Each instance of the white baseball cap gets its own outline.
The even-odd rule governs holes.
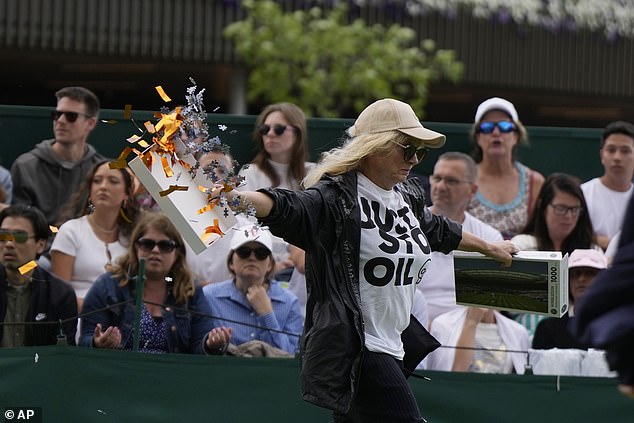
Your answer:
[[[498,110],[502,111],[510,116],[514,123],[519,121],[518,114],[513,104],[507,100],[502,98],[497,97],[493,97],[486,100],[479,105],[476,112],[475,117],[475,123],[479,123],[483,116],[487,113],[494,110]]]
[[[234,232],[230,244],[230,249],[235,250],[248,242],[257,242],[263,245],[270,251],[272,251],[272,237],[269,230],[262,227],[256,224],[252,223],[250,224],[234,228]]]
[[[396,130],[410,136],[423,142],[423,145],[432,148],[439,148],[443,146],[446,139],[445,135],[431,130],[424,127],[409,104],[393,99],[386,98],[376,101],[365,108],[360,114],[352,127],[348,128],[347,133],[352,136],[356,136],[366,134],[374,134]]]

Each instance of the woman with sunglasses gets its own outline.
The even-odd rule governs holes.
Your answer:
[[[106,266],[125,253],[133,226],[139,213],[139,208],[135,202],[130,200],[134,190],[133,175],[126,169],[111,169],[109,161],[104,160],[97,163],[87,175],[81,187],[75,194],[61,218],[62,224],[52,243],[50,255],[51,259],[51,272],[72,284],[77,296],[79,309],[88,290],[92,284],[105,270]]]
[[[272,277],[275,262],[272,256],[272,238],[268,230],[262,228],[256,224],[249,224],[235,229],[231,238],[230,251],[227,258],[227,266],[233,277],[226,281],[207,285],[202,289],[211,306],[215,325],[227,324],[232,330],[232,343],[238,346],[253,340],[259,340],[293,355],[297,352],[299,340],[303,325],[303,318],[297,297],[290,291],[281,287]]]
[[[306,251],[305,269],[308,292],[304,330],[300,343],[302,391],[305,400],[334,411],[334,422],[423,422],[415,397],[405,378],[432,348],[426,330],[411,316],[416,288],[427,268],[432,250],[447,253],[457,248],[481,252],[509,265],[516,247],[507,241],[490,243],[463,231],[460,225],[443,217],[432,215],[424,204],[423,189],[417,180],[407,178],[412,168],[426,156],[427,148],[440,148],[445,142],[445,135],[424,128],[409,105],[393,99],[382,99],[368,106],[347,131],[350,136],[341,147],[324,154],[320,162],[305,178],[306,191],[272,189],[255,192],[238,191],[226,193],[229,200],[238,199],[253,206],[260,221],[270,227],[270,231]],[[418,341],[413,348],[410,340]]]
[[[538,193],[545,178],[536,171],[529,168],[516,160],[515,156],[519,143],[527,143],[527,131],[519,120],[517,112],[513,104],[502,98],[495,97],[482,102],[477,109],[471,135],[475,142],[473,157],[478,164],[477,193],[469,204],[468,212],[501,232],[505,239],[509,239],[522,230],[530,216]]]
[[[132,233],[131,242],[125,255],[119,258],[115,265],[108,266],[108,273],[101,275],[90,289],[84,301],[80,346],[129,350],[133,348],[136,288],[140,258],[145,260],[145,276],[139,336],[140,351],[152,353],[180,353],[219,354],[224,352],[231,336],[231,329],[223,327],[214,328],[211,318],[211,311],[200,288],[194,285],[193,276],[186,263],[186,252],[183,240],[176,228],[166,216],[160,213],[148,213],[138,223]]]
[[[580,186],[580,180],[573,176],[563,173],[556,173],[549,175],[538,194],[534,211],[526,226],[521,232],[510,240],[521,250],[559,251],[563,254],[570,254],[577,249],[599,249],[587,209],[586,201]],[[527,328],[532,337],[538,324],[544,317],[539,315],[531,314],[520,314],[514,318]]]
[[[245,178],[243,189],[251,191],[266,188],[276,187],[294,190],[299,190],[301,182],[308,171],[314,167],[314,163],[308,161],[308,138],[306,118],[302,110],[297,106],[291,103],[282,102],[268,105],[262,111],[256,120],[253,136],[253,140],[257,149],[257,154],[252,163],[246,165],[240,170],[239,175]],[[288,244],[281,239],[275,238],[273,250],[276,261],[275,275],[293,265],[288,250]]]
[[[296,190],[300,188],[300,184],[307,172],[315,165],[308,161],[308,147],[306,118],[302,110],[296,105],[289,103],[275,103],[265,107],[256,120],[253,138],[257,151],[256,156],[252,162],[241,169],[239,174],[246,178],[244,188],[248,190],[256,190],[262,188],[277,187]]]

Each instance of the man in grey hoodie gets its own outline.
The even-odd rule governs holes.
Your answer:
[[[87,138],[97,124],[100,104],[98,99],[94,93],[84,87],[65,87],[56,92],[57,102],[56,108],[52,113],[54,139],[45,140],[37,144],[32,150],[21,155],[15,160],[11,168],[11,174],[13,182],[13,204],[31,205],[40,209],[45,215],[49,224],[55,225],[63,223],[58,221],[61,212],[71,196],[79,187],[85,176],[96,163],[104,159],[91,145],[87,144]]]

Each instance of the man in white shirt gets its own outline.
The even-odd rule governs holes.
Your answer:
[[[473,159],[464,153],[456,152],[448,152],[441,155],[435,165],[433,174],[430,178],[432,205],[430,209],[433,214],[445,216],[463,225],[463,229],[476,235],[488,241],[501,241],[503,237],[499,231],[466,212],[467,206],[477,191],[477,168]],[[452,253],[446,255],[439,252],[431,252],[432,259],[427,271],[418,287],[422,292],[427,303],[429,320],[433,320],[438,315],[457,308],[455,296],[455,285]]]
[[[590,218],[597,236],[597,242],[602,248],[606,249],[612,237],[620,231],[626,207],[633,191],[632,180],[634,173],[634,125],[628,122],[616,121],[607,125],[603,133],[599,152],[601,162],[604,168],[604,174],[581,185],[586,201]]]

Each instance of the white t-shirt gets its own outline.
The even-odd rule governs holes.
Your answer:
[[[86,216],[69,220],[61,226],[52,243],[51,251],[58,251],[74,257],[71,284],[78,298],[84,298],[87,292],[99,275],[105,273],[105,265],[110,262],[114,263],[116,259],[127,251],[127,240],[120,237],[118,241],[111,243],[105,243],[96,236]]]
[[[422,283],[418,285],[418,288],[423,294],[427,303],[429,319],[433,320],[436,316],[456,308],[455,283],[453,260],[453,253],[445,254],[438,252],[431,252],[432,261],[424,277]],[[501,233],[498,230],[465,212],[465,218],[462,225],[463,230],[471,233],[485,240],[492,242],[504,240]]]
[[[258,189],[271,187],[272,183],[271,179],[256,165],[252,163],[240,169],[239,175],[245,177],[244,183],[239,188],[246,191],[254,191]],[[287,189],[296,190],[300,189],[298,183],[294,181],[289,181],[287,174],[289,166],[289,164],[278,163],[269,159],[268,161],[280,179],[280,184],[276,187]],[[311,162],[305,162],[305,168],[307,172],[315,166],[315,163]]]
[[[401,334],[409,324],[417,285],[421,280],[430,259],[431,248],[417,220],[402,195],[393,190],[385,190],[377,186],[362,174],[358,172],[358,199],[361,211],[360,264],[359,270],[361,305],[364,320],[365,338],[365,346],[371,351],[389,354],[398,359],[402,359],[404,355]]]
[[[630,198],[634,190],[634,186],[631,185],[628,191],[624,192],[615,191],[607,187],[601,182],[600,178],[595,178],[582,184],[581,186],[588,208],[588,212],[595,231],[598,235],[606,236],[611,239],[621,228],[625,212]]]

